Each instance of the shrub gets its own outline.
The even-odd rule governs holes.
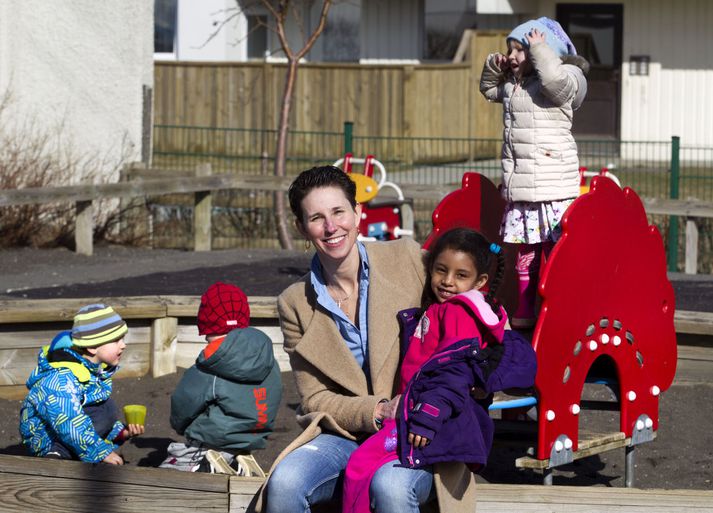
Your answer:
[[[101,170],[106,170],[106,164],[101,158],[80,156],[73,149],[71,143],[64,138],[61,126],[49,129],[42,127],[33,119],[19,124],[15,118],[9,122],[12,115],[12,95],[6,91],[0,98],[0,189],[12,189],[68,185],[74,183],[91,183],[104,174]],[[38,247],[69,246],[74,246],[74,205],[65,203],[47,204],[0,207],[0,247],[25,246]],[[119,217],[118,202],[114,200],[100,201],[95,210],[95,237],[123,242],[116,229]]]

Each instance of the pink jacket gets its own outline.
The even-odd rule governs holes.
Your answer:
[[[485,347],[490,343],[502,343],[507,315],[501,306],[500,319],[486,302],[483,295],[480,291],[474,289],[454,296],[444,303],[434,303],[426,310],[409,342],[401,367],[399,393],[403,393],[405,387],[416,372],[435,352],[463,339],[479,336],[483,342],[481,347]]]

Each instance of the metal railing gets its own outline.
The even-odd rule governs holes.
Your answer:
[[[481,173],[498,183],[500,179],[500,139],[484,139],[430,137],[358,136],[352,123],[345,122],[343,132],[289,132],[286,172],[290,176],[315,165],[330,164],[348,152],[358,156],[375,155],[386,167],[390,181],[401,184],[459,184],[464,173],[473,171]],[[615,173],[624,187],[631,187],[643,198],[694,199],[713,202],[713,147],[690,147],[682,144],[678,137],[663,141],[577,140],[580,164],[593,172],[606,167]],[[169,169],[192,169],[199,163],[210,163],[215,172],[272,175],[277,131],[269,130],[163,125],[154,125],[153,166]],[[230,233],[231,218],[260,219],[265,229],[273,225],[273,195],[236,192],[214,206],[227,223],[220,224]],[[659,227],[668,244],[669,270],[678,270],[678,248],[683,247],[685,218],[653,215],[650,220]],[[416,238],[423,239],[430,229],[430,217],[436,202],[429,200],[414,200]],[[707,219],[696,219],[703,254],[713,251],[713,222]],[[236,244],[251,244],[251,238],[241,236],[235,239]]]

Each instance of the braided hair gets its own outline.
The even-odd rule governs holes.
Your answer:
[[[448,249],[465,253],[471,256],[476,269],[479,274],[487,273],[492,277],[489,281],[488,293],[483,297],[496,314],[500,315],[499,305],[495,295],[504,275],[505,263],[502,248],[496,244],[491,244],[483,234],[472,229],[460,227],[449,230],[440,236],[430,250],[426,258],[427,280],[428,286],[424,287],[422,296],[421,305],[424,310],[437,301],[435,295],[430,286],[431,277],[433,265],[439,254]],[[489,274],[493,261],[494,256],[497,260],[495,274]]]

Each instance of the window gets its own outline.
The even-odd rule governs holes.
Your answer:
[[[261,59],[265,57],[265,54],[268,48],[267,41],[268,36],[267,27],[267,16],[263,15],[251,15],[249,14],[246,16],[247,20],[248,31],[247,42],[247,53],[249,59]]]
[[[154,53],[167,53],[171,54],[175,53],[175,44],[177,20],[177,0],[154,0]]]
[[[428,60],[451,60],[455,54],[465,29],[474,28],[476,23],[476,10],[474,0],[425,0],[425,29],[426,41],[424,58]]]
[[[320,37],[321,57],[317,51],[309,56],[321,60],[335,62],[358,62],[360,57],[360,34],[359,27],[362,14],[360,2],[338,2],[333,5],[329,13],[329,17],[323,33]]]

